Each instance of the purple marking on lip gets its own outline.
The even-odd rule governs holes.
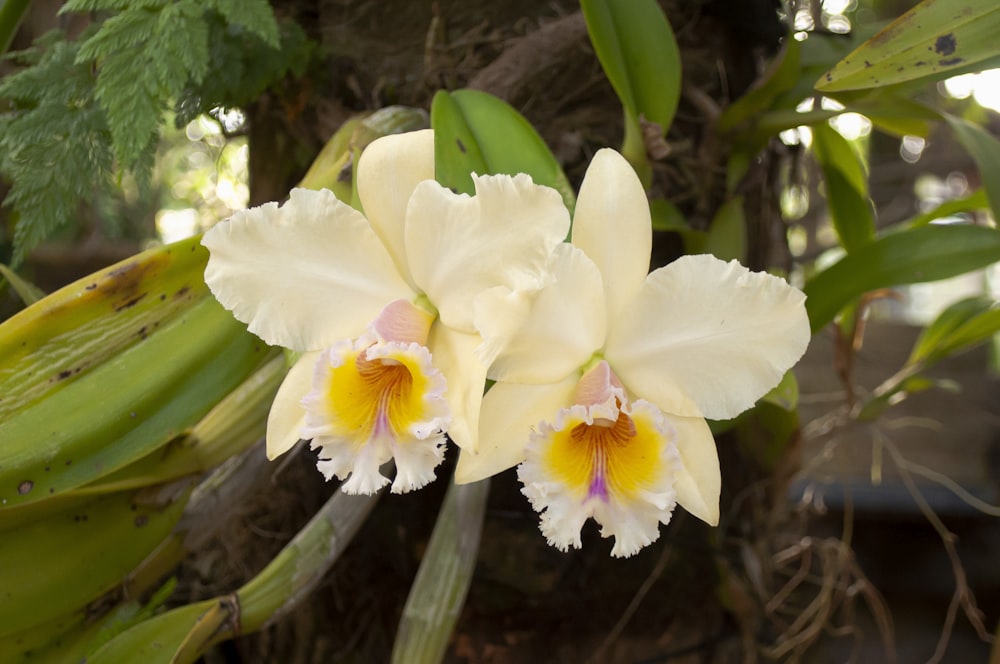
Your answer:
[[[606,458],[599,452],[595,454],[594,467],[594,473],[587,494],[586,499],[597,498],[606,503],[609,499],[609,495],[606,477]]]

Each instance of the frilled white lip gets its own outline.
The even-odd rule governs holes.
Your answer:
[[[395,461],[396,475],[391,489],[396,494],[420,488],[434,479],[434,471],[443,459],[444,431],[451,419],[444,397],[445,379],[433,366],[428,349],[416,342],[380,342],[362,336],[359,340],[341,342],[319,356],[315,367],[312,390],[301,400],[306,412],[302,436],[312,440],[311,446],[319,452],[318,468],[329,479],[334,476],[344,480],[342,487],[346,493],[373,493],[389,481],[378,469],[391,458]]]
[[[554,280],[540,291],[530,309],[521,304],[514,325],[501,297],[494,297],[494,306],[477,308],[477,325],[495,357],[488,376],[498,382],[483,401],[482,422],[503,422],[503,427],[481,427],[479,455],[460,460],[458,481],[471,481],[497,473],[522,460],[530,431],[542,420],[550,421],[556,409],[539,417],[541,408],[518,403],[525,397],[548,406],[564,397],[582,369],[596,358],[606,359],[631,396],[648,401],[664,412],[678,431],[678,447],[683,463],[677,477],[678,503],[708,523],[717,523],[720,480],[717,453],[704,418],[728,419],[753,406],[803,354],[811,336],[802,293],[776,276],[751,272],[734,261],[727,263],[707,255],[686,256],[648,274],[651,240],[650,213],[644,191],[629,164],[612,149],[597,153],[587,172],[577,202],[571,246],[553,253],[551,272]]]
[[[615,538],[612,556],[630,557],[659,537],[659,525],[669,523],[676,500],[674,477],[680,465],[673,429],[659,409],[645,401],[629,403],[606,362],[601,362],[581,378],[574,396],[574,405],[559,412],[553,423],[543,422],[532,436],[526,450],[526,459],[518,468],[518,476],[524,485],[523,492],[541,515],[541,529],[550,544],[564,551],[571,547],[581,548],[581,530],[587,518],[594,518],[602,527],[601,536]]]

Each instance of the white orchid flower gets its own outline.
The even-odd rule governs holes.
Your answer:
[[[473,324],[473,299],[483,290],[499,287],[525,293],[544,284],[549,254],[568,234],[569,215],[555,190],[533,184],[527,175],[474,177],[476,196],[457,195],[434,181],[433,133],[429,130],[377,139],[364,150],[357,167],[357,187],[364,215],[326,191],[294,190],[283,207],[273,203],[237,213],[207,232],[202,242],[211,252],[204,278],[218,300],[265,342],[303,352],[281,385],[269,415],[266,439],[269,459],[282,454],[304,437],[319,451],[318,466],[325,476],[343,479],[346,493],[373,493],[389,481],[378,469],[391,458],[396,462],[392,492],[406,492],[430,482],[443,456],[444,430],[460,445],[474,449],[486,368],[474,352],[481,342]]]
[[[495,358],[487,376],[497,381],[482,402],[479,451],[462,450],[455,481],[472,482],[520,464],[518,471],[525,493],[541,516],[541,529],[551,543],[561,549],[580,546],[580,529],[590,516],[602,525],[602,535],[616,537],[612,556],[630,556],[659,536],[659,523],[667,524],[676,502],[708,524],[718,524],[721,481],[717,450],[705,418],[728,420],[754,405],[802,355],[811,337],[802,293],[779,278],[705,255],[686,256],[648,274],[652,240],[649,207],[643,188],[629,164],[614,150],[601,150],[588,169],[577,201],[571,244],[560,245],[551,258],[552,281],[537,293],[529,310],[502,289],[490,290],[477,304],[477,324]]]

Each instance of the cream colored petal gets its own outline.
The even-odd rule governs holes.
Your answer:
[[[266,454],[268,459],[272,460],[285,453],[295,445],[300,438],[300,433],[305,421],[306,411],[300,400],[311,391],[315,365],[321,352],[306,352],[294,363],[279,388],[269,412],[266,429]]]
[[[387,248],[401,274],[409,280],[409,271],[404,242],[404,226],[408,201],[419,182],[435,179],[433,130],[422,130],[378,138],[367,146],[359,159],[357,174],[358,195],[368,220]]]
[[[413,299],[413,291],[398,273],[387,251],[360,213],[335,198],[331,192],[294,189],[288,202],[279,208],[274,202],[238,213],[208,231],[201,242],[211,251],[204,278],[217,299],[254,333],[268,343],[298,350],[318,350],[338,340],[358,336],[388,302],[403,298]]]
[[[486,366],[477,355],[476,350],[481,343],[480,335],[462,333],[446,327],[437,322],[431,328],[428,344],[434,366],[442,373],[446,382],[445,396],[451,411],[451,420],[446,433],[459,448],[475,450],[478,444],[478,432],[477,427],[486,379]]]
[[[597,152],[588,168],[580,189],[573,221],[572,242],[579,247],[595,262],[604,278],[609,318],[614,318],[629,299],[639,290],[649,270],[652,238],[651,218],[646,194],[638,177],[628,162],[613,149],[603,149]]]
[[[678,503],[691,514],[711,525],[717,525],[719,520],[719,501],[721,486],[721,477],[716,443],[705,420],[699,417],[683,417],[668,415],[667,419],[674,428],[677,435],[676,442],[682,465],[677,471],[675,477],[675,489]]]
[[[456,483],[463,484],[486,478],[513,467],[523,461],[531,432],[542,421],[554,421],[560,409],[570,407],[578,376],[574,375],[557,383],[545,385],[521,385],[497,382],[486,394],[483,400],[479,426],[479,452],[473,453],[465,450],[461,452],[455,474]]]
[[[483,290],[502,285],[513,291],[537,289],[544,284],[548,259],[554,247],[561,243],[568,232],[569,217],[560,195],[554,189],[533,184],[527,175],[521,174],[513,177],[503,175],[475,177],[476,195],[472,197],[456,194],[434,182],[424,182],[417,186],[408,208],[405,234],[407,255],[414,283],[425,292],[438,311],[445,325],[467,332],[473,332],[473,299]]]
[[[534,384],[555,382],[562,379],[585,364],[604,344],[606,324],[601,276],[593,262],[579,249],[563,242],[554,251],[550,266],[552,280],[534,296],[533,304],[520,315],[511,312],[499,300],[511,299],[494,290],[485,292],[476,302],[476,325],[483,335],[493,361],[488,375],[491,379],[509,382]]]
[[[802,356],[811,336],[804,304],[805,296],[782,279],[763,273],[752,273],[735,261],[726,263],[708,255],[686,256],[650,274],[640,292],[610,327],[605,356],[628,390],[658,405],[667,413],[727,420],[746,410],[780,381],[783,375]]]

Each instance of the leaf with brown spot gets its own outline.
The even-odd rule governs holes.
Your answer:
[[[867,89],[909,82],[930,82],[970,71],[978,71],[1000,66],[1000,44],[996,36],[1000,30],[1000,4],[993,0],[924,0],[857,49],[821,77],[816,84],[818,91],[827,92]],[[939,56],[928,62],[928,53]]]

